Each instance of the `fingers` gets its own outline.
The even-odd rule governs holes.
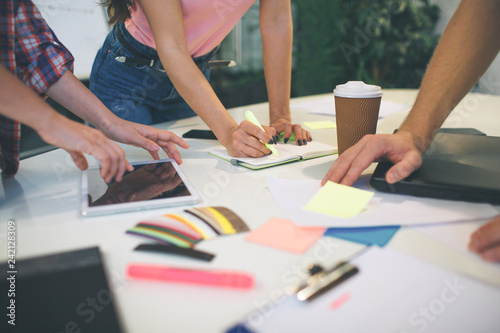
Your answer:
[[[311,135],[310,132],[304,129],[299,124],[295,124],[293,125],[292,126],[292,130],[295,135],[295,141],[298,146],[306,145],[308,141],[312,141]]]
[[[370,136],[365,136],[355,145],[351,147],[340,155],[326,174],[321,183],[323,185],[328,181],[350,186],[361,174],[376,158],[378,152],[366,147],[368,146],[370,140]]]
[[[275,128],[267,126],[262,125],[262,126],[266,132],[272,136],[272,140],[273,140],[272,144],[276,144],[279,140],[279,136]]]
[[[412,172],[416,170],[421,166],[422,162],[422,158],[420,154],[416,152],[409,152],[407,156],[402,160],[398,163],[393,166],[387,171],[386,175],[386,179],[389,184],[393,184],[409,176]]]
[[[232,134],[232,142],[226,147],[231,156],[240,157],[250,156],[251,157],[261,157],[271,152],[262,142],[265,142],[270,144],[274,144],[276,132],[273,128],[266,127],[270,133],[263,131],[257,126],[247,121],[243,121]]]
[[[101,132],[95,129],[73,121],[63,116],[58,116],[53,119],[53,124],[50,128],[57,128],[57,131],[42,131],[38,133],[46,142],[64,149],[69,152],[72,158],[79,169],[84,170],[89,166],[83,154],[92,155],[100,161],[101,165],[101,175],[108,184],[114,177],[117,181],[121,181],[122,177],[126,170],[132,171],[133,167],[128,162],[125,158],[125,153],[117,144],[111,141]]]
[[[284,124],[283,125],[284,129],[283,130],[283,142],[286,143],[290,140],[290,136],[291,138],[293,132],[292,125],[292,124],[288,122]]]
[[[493,262],[500,262],[500,216],[499,216],[485,224],[473,233],[470,238],[469,249],[474,252],[480,254],[483,258],[485,260]]]
[[[377,134],[377,135],[365,135],[359,142],[342,153],[334,163],[323,179],[322,184],[324,185],[328,180],[346,185],[352,185],[361,174],[370,164],[384,158],[396,164],[387,172],[386,178],[389,183],[394,183],[409,176],[412,172],[419,168],[422,162],[421,153],[412,140],[405,136],[396,134],[389,135]]]
[[[167,155],[170,158],[174,159],[178,164],[182,164],[182,159],[180,153],[177,148],[173,142],[163,142],[162,145],[163,150]]]
[[[163,131],[158,141],[162,148],[169,158],[173,158],[178,164],[182,164],[182,159],[179,151],[176,146],[176,145],[184,149],[188,149],[190,147],[188,143],[186,143],[183,139],[172,133],[167,131]]]
[[[125,152],[119,147],[114,143],[106,139],[100,144],[100,148],[94,147],[92,152],[87,152],[99,160],[101,164],[101,175],[107,183],[111,182],[113,178],[118,182],[121,181],[126,170],[133,170],[132,166],[128,162],[125,157]]]
[[[233,138],[232,147],[235,152],[233,154],[230,152],[231,155],[237,157],[255,157],[255,158],[270,154],[272,152],[260,141],[253,137],[240,132],[236,133],[237,132],[233,133]],[[274,142],[274,139],[269,141]]]
[[[168,142],[171,142],[180,147],[184,149],[188,149],[190,147],[188,143],[183,140],[183,139],[171,132],[167,131],[161,131],[160,135],[158,137],[158,142],[161,146],[162,145]]]
[[[161,146],[163,150],[167,155],[170,158],[174,159],[178,164],[182,164],[182,159],[179,151],[176,146],[176,145],[182,148],[187,149],[190,147],[188,143],[186,143],[183,139],[172,133],[167,131],[161,131],[161,135],[157,141],[157,143]],[[154,156],[152,155],[154,159],[159,159]]]
[[[241,128],[247,135],[251,135],[252,136],[258,140],[265,142],[269,144],[274,144],[276,132],[275,128],[264,126],[265,131],[263,131],[257,126],[248,121],[245,120],[240,123],[239,128]]]
[[[492,262],[500,262],[500,244],[495,245],[497,246],[488,249],[481,253],[482,258],[487,261]]]
[[[178,164],[182,163],[182,160],[178,151],[173,144],[177,145],[185,149],[189,149],[189,145],[181,138],[171,132],[154,128],[153,127],[121,120],[116,126],[106,128],[106,135],[120,142],[142,148],[148,151],[154,160],[159,160],[159,152],[162,148],[166,152],[168,156],[175,159]]]
[[[154,160],[159,160],[159,152],[161,148],[169,157],[174,159],[179,164],[183,163],[181,156],[175,145],[179,146],[185,149],[189,149],[189,145],[184,140],[173,133],[168,131],[160,130],[149,127],[145,127],[143,135],[138,132],[133,140],[132,144],[139,146],[148,151]]]
[[[67,150],[70,155],[72,158],[76,166],[81,170],[86,170],[88,167],[88,163],[85,157],[82,153],[77,151],[73,151]]]
[[[313,140],[310,132],[302,128],[301,124],[293,124],[288,120],[283,119],[279,119],[270,125],[275,128],[278,134],[279,133],[283,132],[283,139],[284,143],[288,142],[292,134],[295,134],[295,143],[300,146],[305,145],[309,142]]]
[[[100,132],[94,129],[87,127],[85,127],[82,133],[85,137],[78,146],[79,150],[82,152],[93,156],[99,160],[101,165],[101,175],[107,184],[114,178],[117,182],[121,181],[126,170],[131,171],[134,169],[125,158],[125,152],[117,145],[108,139]]]

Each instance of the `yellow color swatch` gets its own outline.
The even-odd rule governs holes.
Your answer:
[[[373,196],[373,192],[363,190],[348,186],[342,185],[328,181],[307,204],[303,209],[336,217],[349,218],[356,216],[364,209]]]
[[[332,129],[336,128],[336,124],[332,121],[328,121],[317,121],[303,122],[304,125],[311,129]]]

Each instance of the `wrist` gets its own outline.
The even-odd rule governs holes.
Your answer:
[[[238,128],[238,124],[234,123],[232,123],[220,128],[214,129],[213,131],[217,138],[220,143],[225,147],[226,147],[230,146],[233,140],[233,134]]]
[[[98,129],[103,132],[108,132],[116,122],[120,121],[122,119],[114,115],[107,116],[107,115],[102,117],[93,123],[91,124],[93,125]]]
[[[270,124],[281,121],[291,122],[292,121],[291,114],[289,109],[285,110],[270,110]]]
[[[27,125],[31,127],[38,132],[41,137],[43,133],[48,133],[56,128],[57,128],[58,124],[64,117],[46,104],[47,108],[46,112],[38,113],[44,116],[38,117],[32,122],[26,122]]]
[[[398,131],[396,134],[402,136],[412,143],[420,152],[423,155],[430,145],[432,138],[429,139],[429,138],[421,136],[420,133],[409,128],[408,129],[404,127],[404,124]]]

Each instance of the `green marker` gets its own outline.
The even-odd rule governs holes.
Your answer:
[[[263,131],[265,131],[255,116],[250,110],[246,110],[245,112],[245,116],[246,120],[252,123],[257,126]],[[274,146],[275,145],[273,145],[263,142],[263,143],[274,155],[278,156],[278,152]]]

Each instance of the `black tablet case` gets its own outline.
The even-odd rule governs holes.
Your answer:
[[[475,202],[482,202],[494,204],[500,204],[500,137],[487,136],[483,133],[473,129],[445,129],[436,135],[430,147],[424,155],[422,166],[407,178],[394,184],[388,184],[384,176],[393,163],[385,162],[380,162],[371,178],[370,184],[376,189],[385,192],[399,193],[423,197],[427,197]]]
[[[111,291],[108,285],[100,252],[97,247],[93,247],[74,251],[16,261],[15,266],[16,274],[7,273],[12,270],[5,264],[0,265],[0,289],[2,291],[1,304],[4,312],[0,332],[95,332],[118,333],[122,331],[115,308]],[[8,324],[9,317],[7,316],[10,299],[15,299],[15,326]],[[15,294],[8,298],[7,291],[11,288],[10,281],[6,278],[15,275]]]

